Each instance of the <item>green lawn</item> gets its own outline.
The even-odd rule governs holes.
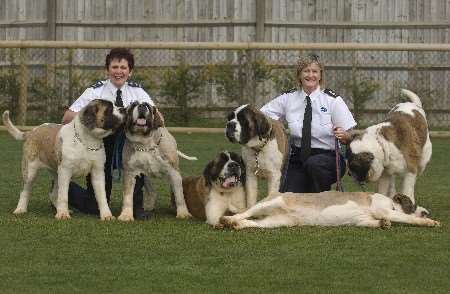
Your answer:
[[[212,229],[199,220],[177,220],[170,209],[167,184],[159,180],[154,181],[159,194],[157,209],[150,220],[130,223],[112,222],[101,222],[95,217],[73,212],[71,221],[56,221],[47,197],[49,187],[46,172],[42,172],[35,184],[27,215],[15,217],[12,213],[16,205],[21,187],[20,165],[21,143],[13,140],[6,132],[0,132],[1,175],[0,196],[0,293],[261,293],[448,293],[450,289],[450,203],[448,183],[449,169],[450,139],[433,139],[433,158],[424,174],[418,180],[416,192],[419,203],[430,210],[434,218],[442,222],[441,228],[424,228],[397,224],[388,230],[348,227],[330,228],[308,227],[237,231]],[[205,164],[220,150],[239,150],[238,146],[229,144],[222,134],[175,134],[180,149],[187,154],[199,157],[199,162],[181,160],[182,175],[200,174]],[[120,186],[115,184],[112,207],[114,215],[119,215],[121,203]],[[357,190],[347,175],[344,184],[346,190]]]

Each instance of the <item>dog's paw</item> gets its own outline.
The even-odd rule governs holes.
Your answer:
[[[224,229],[225,225],[224,227],[224,224],[220,223],[218,223],[211,226],[215,229],[221,230]]]
[[[63,220],[69,219],[71,218],[70,215],[69,211],[58,211],[55,216],[56,219]]]
[[[26,213],[27,211],[26,209],[22,208],[16,208],[13,213],[15,215],[21,215]]]
[[[230,227],[232,227],[234,222],[232,217],[230,216],[223,216],[221,217],[220,217],[219,221],[222,225]]]
[[[380,221],[379,219],[380,228],[383,229],[390,229],[391,227],[391,222],[390,220],[382,219]]]
[[[134,221],[134,218],[132,212],[131,214],[122,212],[118,218],[119,221],[123,221],[126,222],[130,221]]]
[[[440,227],[441,225],[442,224],[438,221],[433,220],[431,219],[427,219],[427,225],[433,227]]]
[[[110,221],[115,219],[115,217],[111,214],[107,215],[105,215],[100,217],[100,220],[103,221]]]
[[[192,216],[187,209],[188,208],[177,208],[177,213],[176,218],[184,219],[189,218],[193,217]]]

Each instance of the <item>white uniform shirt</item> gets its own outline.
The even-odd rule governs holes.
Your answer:
[[[95,99],[101,99],[110,101],[115,102],[116,98],[116,93],[118,89],[108,80],[104,81],[99,81],[90,87],[86,89],[83,93],[69,108],[71,111],[78,112],[91,101]],[[137,83],[127,81],[124,85],[120,88],[122,92],[122,98],[124,107],[126,107],[130,104],[135,101],[141,102],[146,102],[153,106],[154,104],[150,96],[146,93],[144,89],[140,87]]]
[[[331,150],[335,150],[335,138],[333,132],[334,127],[339,127],[348,130],[356,126],[356,123],[351,113],[342,98],[329,90],[322,91],[319,87],[310,94],[312,110],[311,133],[311,148],[317,148]],[[292,136],[301,137],[304,113],[306,102],[306,93],[302,90],[293,90],[275,98],[262,107],[261,111],[270,117],[277,120],[281,118],[286,120]]]

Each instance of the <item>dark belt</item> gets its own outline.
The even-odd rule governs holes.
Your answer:
[[[334,152],[334,150],[327,149],[315,148],[311,148],[311,155],[314,155],[328,153]],[[295,149],[295,153],[298,153],[299,155],[300,149],[301,148],[294,145],[292,145],[291,148],[294,149]]]

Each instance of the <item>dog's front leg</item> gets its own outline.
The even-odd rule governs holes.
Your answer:
[[[123,185],[122,190],[123,188],[123,199],[122,210],[120,216],[117,218],[121,221],[132,221],[134,220],[133,215],[133,194],[136,180],[134,175],[131,173],[124,171],[122,185]]]
[[[404,175],[402,183],[402,193],[410,198],[413,203],[415,203],[414,191],[415,187],[416,179],[417,175],[413,173],[409,172],[408,172]]]
[[[105,181],[104,166],[102,165],[100,166],[94,166],[91,172],[91,180],[99,210],[101,221],[105,221],[114,219],[111,212],[107,201],[105,187]]]
[[[174,193],[177,212],[176,218],[188,218],[192,217],[187,208],[184,197],[183,192],[182,182],[182,178],[178,171],[175,169],[169,169],[168,174],[169,178],[173,193]]]
[[[253,171],[249,170],[247,170],[247,177],[245,186],[247,203],[247,208],[251,207],[256,204],[257,200],[258,193],[257,188],[257,178],[253,173]]]
[[[392,181],[395,181],[395,177],[393,175],[389,175],[385,173],[383,173],[379,179],[377,185],[377,193],[387,196],[391,198],[395,195],[389,195],[390,192],[392,192]],[[395,182],[394,184],[394,191],[395,189]]]
[[[228,208],[225,202],[218,201],[211,197],[209,201],[207,203],[205,207],[206,218],[206,222],[210,225],[219,228],[223,227],[223,225],[219,223],[220,218],[224,215]]]
[[[68,207],[68,192],[70,180],[72,176],[72,172],[70,168],[63,167],[62,163],[58,168],[58,191],[57,208],[56,206],[57,212],[54,218],[61,219],[69,219],[70,215]]]

